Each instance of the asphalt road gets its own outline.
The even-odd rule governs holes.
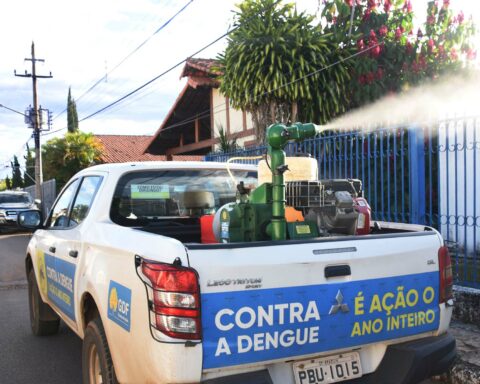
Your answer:
[[[81,384],[81,340],[62,322],[58,335],[43,337],[34,337],[30,331],[27,289],[0,289],[0,301],[2,309],[0,311],[0,383],[5,384],[15,383],[58,384]]]
[[[30,234],[18,233],[8,234],[0,235],[0,286],[14,283],[15,282],[26,282],[25,269],[25,258],[26,248],[31,236]]]
[[[13,289],[7,287],[26,284],[24,259],[27,245],[30,238],[30,234],[13,233],[0,235],[0,349],[0,383],[4,384],[15,383],[62,384],[66,383],[81,384],[81,341],[63,322],[57,335],[45,337],[36,337],[31,334],[29,319],[27,288]]]

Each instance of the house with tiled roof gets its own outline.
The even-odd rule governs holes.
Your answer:
[[[187,77],[187,82],[155,134],[151,137],[144,150],[144,154],[159,155],[204,155],[217,149],[219,130],[223,129],[229,140],[236,139],[237,144],[243,147],[247,147],[255,144],[255,137],[251,118],[248,113],[234,109],[230,105],[229,98],[222,95],[219,91],[218,77],[220,73],[215,59],[188,58],[182,71],[181,78]]]
[[[168,161],[172,160],[183,161],[196,161],[203,160],[203,156],[188,156],[166,155],[158,155],[147,153],[144,151],[147,145],[151,140],[153,136],[131,135],[94,135],[102,145],[101,163],[115,163],[137,161]]]

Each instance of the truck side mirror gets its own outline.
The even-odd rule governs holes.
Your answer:
[[[43,218],[42,213],[38,210],[28,210],[18,213],[17,222],[18,226],[24,228],[32,230],[36,230],[37,229],[42,228]]]

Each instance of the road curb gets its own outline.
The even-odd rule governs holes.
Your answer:
[[[24,280],[19,280],[8,282],[0,282],[0,290],[19,289],[23,289],[28,287],[28,283],[27,280],[23,279]]]
[[[458,286],[454,286],[454,294],[455,304],[453,310],[453,319],[463,323],[467,323],[476,325],[480,324],[480,289]]]
[[[480,367],[478,366],[464,361],[459,358],[455,364],[450,370],[449,372],[443,375],[432,378],[436,381],[449,384],[480,384]]]
[[[450,384],[480,384],[480,329],[475,325],[458,322],[451,323],[449,332],[456,338],[457,344],[457,357],[454,365],[446,374],[433,378],[437,381]]]

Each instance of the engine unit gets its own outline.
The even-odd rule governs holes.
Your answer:
[[[286,182],[286,204],[296,209],[301,210],[306,220],[315,222],[317,226],[319,233],[325,235],[330,233],[334,233],[351,235],[355,234],[358,214],[355,208],[355,198],[360,197],[362,192],[360,180],[354,180],[335,179],[331,180]]]
[[[362,184],[360,180],[348,179],[337,179],[284,182],[284,173],[289,170],[285,157],[284,146],[290,141],[300,142],[320,132],[320,127],[310,124],[297,123],[289,127],[279,124],[274,124],[268,128],[267,133],[271,163],[266,163],[272,174],[272,182],[265,182],[250,192],[241,183],[238,187],[237,202],[224,205],[216,212],[213,222],[213,231],[218,242],[246,242],[268,240],[282,240],[312,238],[334,234],[354,235],[357,230],[358,217],[362,218],[362,234],[367,234],[369,230],[369,208],[362,196]],[[287,220],[288,209],[294,209],[297,213]]]

